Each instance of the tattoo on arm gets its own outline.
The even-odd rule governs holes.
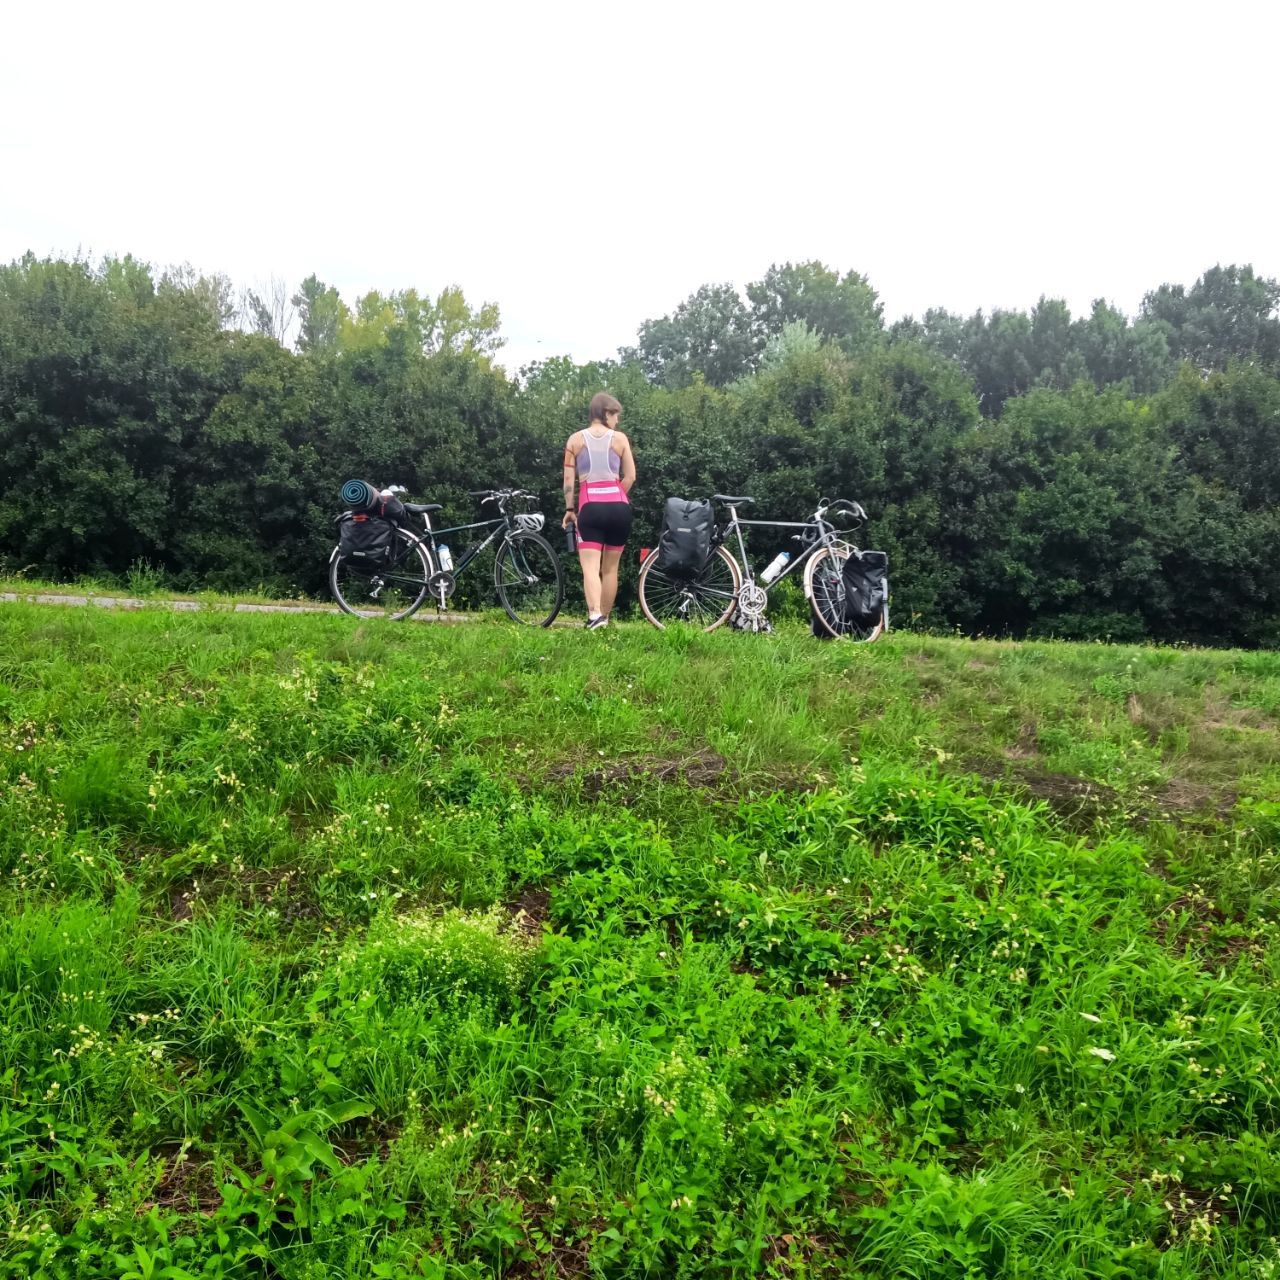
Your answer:
[[[563,490],[566,509],[572,509],[576,480],[576,456],[571,449],[566,447],[563,462]]]

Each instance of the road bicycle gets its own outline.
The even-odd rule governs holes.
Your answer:
[[[811,519],[804,522],[742,520],[737,509],[755,503],[751,497],[714,495],[710,501],[727,509],[728,519],[715,525],[711,554],[700,572],[691,578],[663,572],[657,553],[650,553],[641,569],[638,584],[639,601],[646,619],[660,629],[685,623],[711,632],[732,618],[746,630],[767,630],[768,589],[803,567],[803,589],[810,604],[814,633],[830,637],[843,636],[862,642],[873,641],[889,628],[887,601],[873,625],[864,625],[846,616],[843,568],[847,559],[859,550],[844,537],[866,522],[866,511],[855,501],[821,499]],[[750,527],[799,530],[790,539],[800,544],[798,550],[779,553],[759,576],[752,570],[746,551],[742,529]],[[853,522],[852,528],[837,528],[832,521],[845,516]],[[736,544],[737,558],[731,549],[730,538]]]
[[[515,508],[537,502],[537,495],[520,489],[485,489],[469,493],[483,506],[493,504],[499,513],[493,518],[437,530],[432,526],[431,515],[444,509],[440,503],[403,503],[408,514],[421,519],[421,529],[402,522],[394,527],[391,553],[383,566],[362,564],[341,555],[339,546],[334,548],[329,563],[329,587],[340,608],[349,614],[403,619],[411,616],[430,598],[442,612],[456,591],[457,579],[480,554],[495,543],[494,582],[498,602],[513,622],[549,627],[563,604],[565,585],[559,557],[540,532],[544,524],[543,513]],[[489,529],[487,535],[463,548],[456,557],[445,536]],[[391,492],[406,492],[402,487],[392,485]]]

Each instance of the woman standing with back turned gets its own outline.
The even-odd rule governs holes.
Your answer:
[[[619,564],[633,518],[628,493],[635,481],[636,473],[632,451],[626,435],[617,429],[622,407],[614,397],[602,392],[594,396],[590,405],[590,424],[586,430],[574,433],[566,443],[564,458],[564,491],[566,510],[561,526],[577,525],[577,545],[588,612],[587,629],[606,627],[617,594]],[[579,486],[577,510],[573,502],[575,481]]]

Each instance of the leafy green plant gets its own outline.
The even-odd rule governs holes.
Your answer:
[[[863,651],[814,645],[798,626],[745,646],[740,636],[667,637],[622,625],[589,651],[572,632],[527,633],[504,627],[377,629],[327,618],[51,611],[11,604],[0,628],[0,1275],[82,1280],[119,1277],[487,1276],[503,1271],[749,1276],[1058,1274],[1253,1277],[1268,1260],[1279,1186],[1270,1140],[1280,1116],[1272,811],[1280,795],[1272,746],[1254,722],[1280,669],[1270,657],[898,636]],[[1110,769],[1112,799],[1083,816],[1061,802],[1094,781]]]

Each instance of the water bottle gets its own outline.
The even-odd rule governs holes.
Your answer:
[[[439,543],[436,548],[437,558],[441,572],[451,572],[453,568],[453,562],[451,553],[447,544]]]
[[[577,531],[576,524],[570,523],[566,528],[565,533],[566,549],[569,554],[577,554]]]
[[[789,562],[792,555],[786,551],[782,551],[774,558],[760,575],[760,582],[766,585],[770,583],[779,575]]]

